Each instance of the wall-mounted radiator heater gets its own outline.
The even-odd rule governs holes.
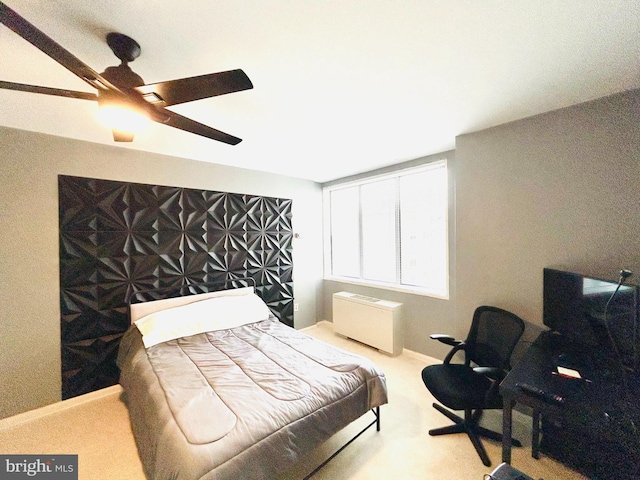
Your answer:
[[[333,323],[335,333],[358,341],[371,346],[394,356],[402,352],[403,346],[401,311],[402,304],[347,292],[333,293]]]

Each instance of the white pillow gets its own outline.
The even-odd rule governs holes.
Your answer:
[[[143,342],[146,348],[163,342],[204,332],[233,328],[245,324],[266,320],[270,312],[266,304],[254,293],[248,295],[217,297],[208,299],[182,306],[172,308],[149,314],[134,323],[143,336]]]
[[[131,304],[130,307],[131,322],[133,323],[145,316],[159,311],[168,309],[201,301],[205,299],[216,297],[226,296],[247,295],[255,292],[253,287],[242,287],[236,288],[183,296]]]

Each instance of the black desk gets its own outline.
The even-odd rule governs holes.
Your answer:
[[[503,425],[502,462],[511,463],[512,409],[517,402],[531,407],[533,411],[532,440],[532,456],[537,459],[541,450],[540,436],[541,424],[547,426],[542,444],[550,447],[542,451],[577,469],[586,469],[588,474],[594,473],[589,469],[598,469],[597,475],[605,478],[610,469],[634,471],[633,476],[612,478],[640,478],[640,376],[628,374],[624,383],[615,363],[594,358],[592,353],[567,345],[559,336],[545,332],[537,339],[503,381],[500,387],[504,402]],[[559,355],[565,353],[571,355],[583,377],[589,381],[563,378],[555,374]],[[527,383],[565,398],[565,402],[561,404],[545,401],[524,391],[517,385],[522,383]]]

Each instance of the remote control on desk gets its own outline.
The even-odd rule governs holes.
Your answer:
[[[516,386],[522,390],[527,393],[537,397],[547,402],[557,404],[565,404],[565,397],[544,390],[527,383],[517,383]]]

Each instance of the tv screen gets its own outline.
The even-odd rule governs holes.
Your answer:
[[[594,353],[608,357],[616,354],[608,335],[605,320],[608,320],[609,330],[622,361],[626,366],[635,370],[637,366],[638,330],[639,306],[638,301],[639,289],[636,285],[622,284],[613,299],[609,302],[618,285],[618,281],[611,281],[585,276],[577,273],[545,268],[543,276],[543,323],[578,348],[586,348]]]

